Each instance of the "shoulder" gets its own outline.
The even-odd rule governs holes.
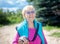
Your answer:
[[[42,25],[42,22],[36,22],[40,25]]]
[[[38,22],[37,20],[37,25],[39,25],[40,30],[42,27],[42,22]]]
[[[40,22],[36,19],[35,18],[34,22],[39,24],[39,25],[43,23],[41,22]]]
[[[23,28],[25,24],[26,23],[22,22],[16,26],[16,30],[19,30]]]
[[[40,22],[36,20],[37,24],[41,25],[42,27],[42,22]]]

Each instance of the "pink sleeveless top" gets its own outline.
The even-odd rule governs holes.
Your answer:
[[[31,41],[33,38],[35,34],[36,30],[35,28],[29,28],[29,37],[28,37],[31,42],[28,43],[31,44],[41,44],[41,40],[39,36],[37,35],[36,39],[33,41]]]

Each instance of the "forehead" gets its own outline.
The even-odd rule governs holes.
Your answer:
[[[31,11],[35,9],[32,7],[28,7],[27,6],[26,11]]]

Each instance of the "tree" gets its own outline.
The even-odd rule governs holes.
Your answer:
[[[10,10],[3,11],[3,9],[0,9],[0,25],[6,25],[10,24],[19,23],[23,20],[21,13],[21,10],[19,9],[16,11],[8,11]]]
[[[55,26],[56,25],[60,26],[60,22],[59,24],[60,21],[60,17],[59,19],[60,15],[60,0],[27,0],[28,2],[32,2],[32,3],[36,9],[37,16],[36,16],[40,22],[43,22],[44,24],[53,25]]]
[[[3,9],[0,9],[0,23],[1,25],[5,24],[3,25],[8,24],[9,24],[10,21],[8,20],[5,12],[3,12]]]

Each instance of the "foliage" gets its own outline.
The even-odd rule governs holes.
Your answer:
[[[3,11],[3,9],[0,9],[0,26],[3,25],[12,24],[21,22],[23,19],[21,14],[21,10],[20,9],[16,11],[17,12],[6,10],[8,11]]]
[[[36,10],[36,15],[37,13],[36,17],[39,18],[39,21],[44,23],[45,24],[49,25],[53,26],[51,25],[56,26],[60,26],[60,0],[26,0],[30,3],[31,2],[33,6],[34,6]],[[42,21],[41,19],[42,17]]]

